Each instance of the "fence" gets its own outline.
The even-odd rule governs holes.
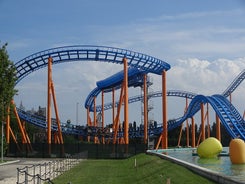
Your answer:
[[[63,173],[69,170],[81,161],[81,159],[67,158],[67,159],[51,161],[50,162],[46,162],[42,164],[38,164],[30,166],[26,166],[23,168],[17,168],[17,184],[29,184],[27,183],[36,184],[40,184],[45,182],[49,184],[54,184],[51,180]]]
[[[43,143],[38,143],[32,144],[32,151],[28,151],[27,145],[23,144],[19,144],[19,150],[15,143],[9,144],[9,148],[6,156],[13,157],[39,158],[64,158],[66,154],[72,155],[76,155],[81,153],[85,153],[79,158],[106,159],[121,159],[125,158],[141,153],[145,152],[147,148],[147,144],[142,144],[135,142],[127,145],[119,144],[96,144],[80,143],[68,144],[60,145],[52,144],[51,155],[48,149],[48,145]]]

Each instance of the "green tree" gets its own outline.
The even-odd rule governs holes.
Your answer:
[[[16,69],[12,61],[9,60],[9,57],[6,49],[7,45],[8,44],[4,44],[0,49],[0,103],[1,101],[0,109],[2,120],[5,118],[6,114],[6,109],[10,104],[11,101],[13,97],[17,92],[18,91],[14,89],[17,78],[16,73]]]
[[[7,108],[10,104],[10,103],[13,98],[13,97],[17,92],[18,91],[14,89],[17,78],[16,73],[16,69],[14,65],[10,60],[6,49],[7,45],[8,44],[4,44],[4,45],[0,47],[0,115],[1,125],[4,121],[7,114]],[[4,132],[1,132],[1,136],[2,134]],[[1,137],[0,139],[1,141]]]

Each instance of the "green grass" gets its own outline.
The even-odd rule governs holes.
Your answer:
[[[81,162],[76,166],[53,180],[54,184],[66,184],[70,182],[73,184],[97,184],[95,183],[104,184],[129,184],[133,183],[144,184],[159,184],[166,183],[168,178],[171,180],[171,184],[178,183],[198,184],[205,183],[205,184],[214,183],[196,174],[183,167],[165,160],[158,157],[144,154],[140,154],[133,157],[127,159],[119,160],[85,160]],[[137,165],[135,168],[135,158]]]

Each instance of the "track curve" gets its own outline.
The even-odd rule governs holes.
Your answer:
[[[242,117],[232,104],[222,95],[215,95],[209,96],[197,95],[190,103],[186,113],[184,116],[178,119],[170,121],[168,125],[168,130],[171,130],[182,124],[186,119],[190,118],[196,114],[200,109],[201,103],[205,103],[203,104],[209,103],[217,114],[225,128],[232,138],[240,138],[244,140],[245,140],[245,123]]]
[[[121,71],[103,80],[97,82],[97,87],[92,90],[87,97],[85,101],[85,108],[89,108],[90,111],[94,111],[94,105],[93,107],[94,97],[97,97],[102,90],[106,93],[109,92],[110,92],[114,89],[116,89],[120,88],[124,77],[124,75],[123,71]],[[142,86],[143,84],[144,78],[144,74],[147,72],[137,69],[138,68],[129,67],[128,70],[128,87],[133,87]]]
[[[197,94],[190,92],[178,90],[167,90],[167,96],[171,96],[180,97],[184,98],[193,99]],[[142,95],[137,95],[135,96],[129,97],[128,102],[129,103],[134,103],[140,101],[142,101],[143,97]],[[152,92],[148,94],[148,99],[152,98],[161,97],[162,97],[162,91],[155,91],[157,92]],[[104,104],[104,110],[108,110],[112,108],[113,107],[111,102]],[[102,111],[102,107],[101,105],[97,105],[96,107],[96,111],[98,112]],[[115,105],[116,108],[120,102],[116,102]],[[93,111],[93,107],[91,107],[91,111]]]
[[[171,66],[167,63],[154,57],[124,49],[110,47],[96,46],[88,46],[73,46],[61,47],[45,50],[31,55],[23,59],[15,64],[17,71],[17,75],[18,79],[16,84],[29,74],[43,67],[47,66],[47,61],[50,56],[53,58],[53,63],[55,64],[74,61],[96,61],[109,62],[121,64],[124,57],[128,58],[128,65],[139,69],[145,72],[154,73],[160,75],[163,70],[169,70]],[[241,84],[245,77],[245,70],[243,70],[232,83],[223,93],[223,95],[204,96],[182,91],[174,90],[166,92],[168,96],[175,96],[184,97],[192,99],[187,110],[187,113],[182,117],[168,122],[168,130],[171,130],[177,127],[187,119],[195,115],[200,109],[201,103],[209,103],[218,115],[222,123],[232,138],[241,138],[245,141],[245,123],[242,117],[232,104],[224,97],[228,96]],[[18,113],[21,119],[40,127],[46,128],[46,120],[39,117],[32,116],[18,109]],[[62,128],[63,133],[84,135],[87,133],[82,130],[77,130],[72,127],[68,127],[63,123]],[[140,95],[130,98],[129,97],[130,103],[141,100],[142,96]],[[162,92],[156,92],[148,95],[151,97],[158,97],[162,95]],[[157,128],[153,132],[155,135],[162,131],[162,128]],[[105,108],[110,109],[110,105],[105,104]],[[57,126],[52,126],[52,130],[57,130]],[[98,89],[95,88],[94,94],[98,94]],[[101,107],[97,106],[96,108],[98,112]]]
[[[233,81],[228,87],[222,94],[223,96],[227,97],[234,91],[235,91],[236,88],[242,83],[245,78],[245,68]]]
[[[27,57],[14,64],[17,71],[17,79],[18,77],[17,83],[25,77],[31,73],[39,69],[47,66],[48,58],[51,57],[53,58],[53,64],[76,61],[97,61],[114,63],[118,64],[122,64],[122,60],[125,56],[128,60],[128,66],[134,67],[146,71],[160,75],[163,70],[168,70],[172,67],[164,61],[148,55],[136,52],[129,50],[119,48],[102,46],[84,45],[78,45],[74,46],[69,46],[53,48],[38,52]]]
[[[128,66],[142,71],[143,72],[156,74],[161,75],[163,70],[168,70],[172,67],[164,61],[148,55],[133,51],[119,48],[102,46],[86,45],[77,45],[75,46],[69,46],[53,48],[38,52],[26,57],[15,64],[16,69],[17,73],[17,78],[16,85],[24,78],[33,72],[47,66],[48,64],[48,58],[52,56],[53,64],[57,64],[66,62],[81,61],[92,61],[107,62],[119,64],[123,64],[121,60],[126,57],[128,61]],[[18,109],[18,113],[21,119],[25,120],[25,121],[34,125],[42,128],[46,128],[46,121],[44,118],[35,116],[27,113]],[[61,124],[63,133],[80,134],[84,134],[84,132],[79,132],[75,129],[68,127],[64,124]],[[57,127],[54,125],[52,125],[52,131],[56,131]],[[98,93],[98,88],[92,92],[93,95]],[[135,85],[133,81],[131,85]],[[139,82],[139,80],[136,81]]]

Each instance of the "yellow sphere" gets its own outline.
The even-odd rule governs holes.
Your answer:
[[[210,137],[206,139],[198,146],[197,151],[197,153],[200,158],[212,158],[217,156],[222,150],[222,145],[219,140],[213,137]]]
[[[229,145],[229,151],[230,159],[233,164],[244,164],[245,162],[245,144],[243,140],[238,138],[236,139],[231,140],[231,141]]]

